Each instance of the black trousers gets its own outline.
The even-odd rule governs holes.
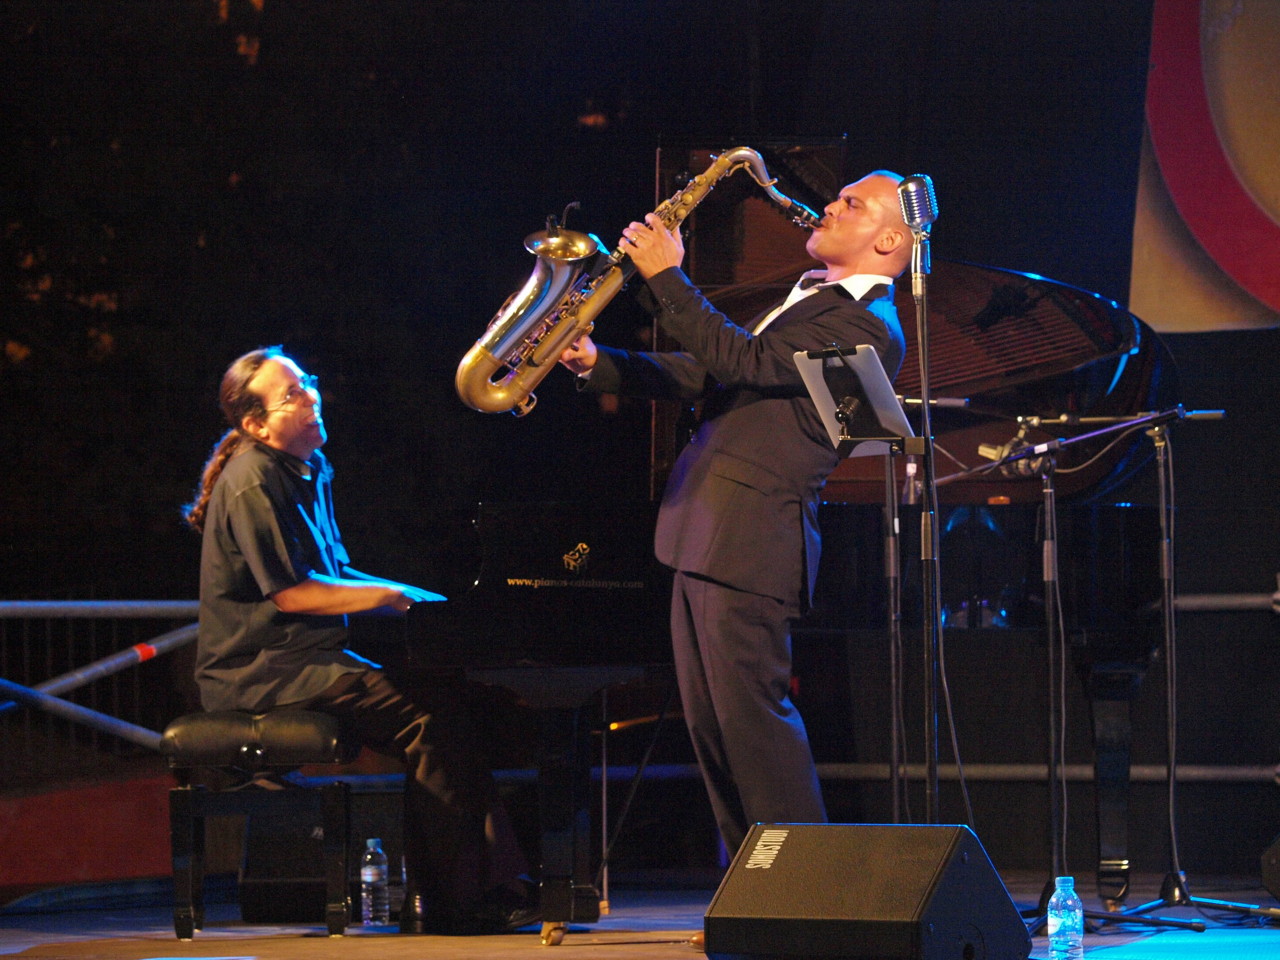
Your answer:
[[[732,855],[741,845],[751,824],[759,822],[826,823],[827,815],[803,720],[790,698],[791,668],[790,622],[799,613],[776,599],[737,590],[712,581],[677,572],[674,579],[671,625],[676,672],[686,722],[722,838]]]
[[[442,678],[439,682],[392,680],[384,673],[373,669],[347,674],[304,706],[340,717],[372,751],[402,759],[406,766],[403,837],[407,891],[422,893],[431,912],[445,922],[467,915],[488,890],[512,883],[527,867],[497,792],[490,765],[490,746],[481,732],[484,706],[468,696],[469,687]]]

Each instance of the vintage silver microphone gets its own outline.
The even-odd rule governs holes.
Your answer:
[[[903,220],[913,232],[925,230],[938,218],[938,207],[935,188],[929,175],[917,174],[905,178],[898,187]]]
[[[921,173],[905,178],[898,187],[902,218],[913,234],[912,275],[913,295],[917,301],[924,295],[924,277],[931,271],[929,236],[929,229],[938,216],[938,207],[935,189],[930,177]]]

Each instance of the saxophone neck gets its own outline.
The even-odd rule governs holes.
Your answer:
[[[822,221],[823,217],[804,204],[787,196],[776,188],[777,179],[771,176],[761,154],[752,148],[740,145],[715,156],[710,167],[660,206],[657,212],[669,229],[679,224],[717,183],[721,179],[741,169],[745,169],[757,185],[761,187],[769,198],[784,210],[794,223],[808,229],[815,229]]]
[[[749,147],[739,147],[727,153],[737,165],[734,169],[745,166],[753,180],[763,189],[768,197],[785,211],[797,225],[810,229],[816,228],[822,222],[822,216],[804,204],[789,197],[776,189],[777,180],[770,175],[760,154]]]

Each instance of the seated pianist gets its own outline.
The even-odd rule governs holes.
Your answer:
[[[226,368],[218,398],[229,427],[207,461],[195,500],[184,511],[189,524],[202,535],[196,677],[204,709],[254,712],[298,707],[333,714],[349,726],[369,749],[404,760],[406,773],[403,822],[406,886],[399,926],[401,933],[486,934],[516,929],[540,921],[537,892],[498,795],[483,743],[463,696],[443,684],[415,684],[395,678],[346,648],[348,614],[402,615],[415,603],[445,599],[424,589],[364,574],[352,568],[335,520],[331,490],[332,467],[320,451],[327,438],[317,381],[277,346],[247,352]]]

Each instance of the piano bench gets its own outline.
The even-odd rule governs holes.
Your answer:
[[[330,936],[342,936],[351,917],[349,878],[350,790],[346,782],[332,782],[316,788],[294,784],[279,777],[303,765],[347,763],[356,758],[360,745],[335,717],[314,711],[283,709],[263,714],[234,711],[213,711],[182,716],[167,725],[160,746],[179,784],[169,791],[171,849],[174,881],[174,925],[177,938],[189,941],[204,922],[203,895],[207,817],[262,814],[291,818],[317,817],[322,830],[324,918]],[[240,883],[241,910],[246,922],[274,922],[254,915],[246,900],[246,878],[243,870]],[[216,770],[216,776],[208,778],[201,771]],[[279,894],[268,890],[268,899]]]

